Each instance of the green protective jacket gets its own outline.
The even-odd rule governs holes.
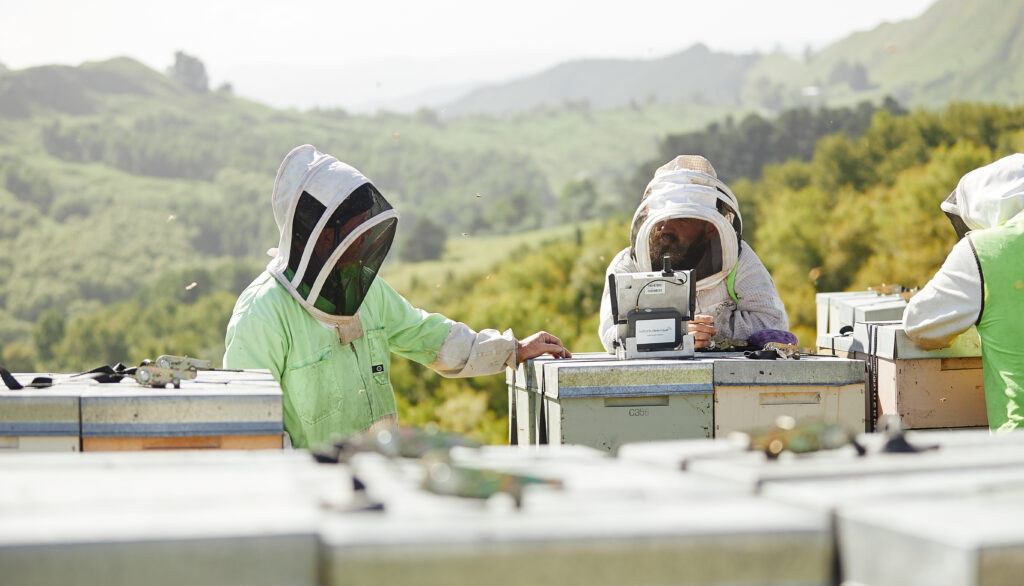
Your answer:
[[[283,389],[284,425],[295,447],[308,447],[363,431],[379,419],[396,414],[395,396],[390,380],[390,356],[392,352],[424,365],[432,364],[454,323],[442,315],[417,309],[379,277],[374,280],[358,312],[364,335],[347,345],[340,345],[337,330],[324,326],[309,314],[271,274],[264,272],[243,291],[235,305],[226,333],[223,366],[227,369],[269,369]]]
[[[982,312],[976,326],[982,343],[982,358],[986,405],[990,428],[1001,430],[1024,429],[1024,345],[1021,338],[1024,333],[1024,214],[1020,214],[1003,226],[968,233],[977,256],[984,283]]]

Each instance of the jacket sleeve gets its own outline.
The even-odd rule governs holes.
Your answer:
[[[608,275],[615,273],[632,272],[638,272],[637,268],[629,256],[629,249],[627,248],[617,254],[613,259],[606,270],[600,307],[600,319],[598,331],[601,342],[607,352],[614,353],[613,343],[616,337],[617,331],[612,313],[610,292],[608,284]]]
[[[983,302],[983,288],[982,277],[976,256],[970,242],[969,237],[965,237],[956,244],[937,273],[909,302],[903,317],[903,326],[908,336],[924,349],[930,350],[948,347],[958,335],[964,332],[977,322],[981,314]]]
[[[732,330],[730,337],[734,339],[747,339],[751,334],[764,329],[788,330],[789,324],[784,305],[768,271],[753,250],[744,242],[739,257],[734,289],[739,300],[728,319]]]
[[[503,334],[490,329],[477,332],[462,323],[451,320],[440,314],[427,312],[414,307],[380,278],[376,280],[380,282],[380,294],[383,298],[390,347],[393,352],[427,366],[446,377],[466,377],[499,373],[507,366],[515,367],[517,342],[510,329]]]
[[[501,334],[497,330],[487,329],[476,332],[461,322],[454,322],[450,332],[441,347],[434,361],[428,366],[443,376],[452,378],[494,374],[500,372],[506,367],[515,368],[518,342],[510,329]]]

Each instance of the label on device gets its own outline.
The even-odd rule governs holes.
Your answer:
[[[646,295],[664,295],[666,290],[666,283],[663,281],[650,281],[644,288],[643,293]]]
[[[677,320],[668,318],[666,319],[653,319],[647,320],[641,319],[636,321],[636,336],[637,344],[657,344],[672,343],[677,341],[676,334]]]

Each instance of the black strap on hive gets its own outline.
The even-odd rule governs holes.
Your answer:
[[[20,384],[7,369],[0,367],[0,377],[9,390],[20,390],[26,387],[39,388],[45,388],[53,385],[53,378],[44,376],[36,377],[26,385]]]
[[[117,383],[127,376],[134,376],[137,367],[127,367],[120,362],[112,366],[104,365],[83,373],[72,375],[68,378],[89,378],[101,383]]]
[[[125,367],[121,362],[112,366],[104,365],[82,373],[70,375],[57,380],[49,376],[42,376],[36,377],[27,385],[20,384],[9,371],[0,366],[0,377],[9,390],[20,390],[27,387],[34,388],[48,388],[61,381],[82,378],[92,379],[100,383],[117,383],[127,376],[134,376],[137,367]]]

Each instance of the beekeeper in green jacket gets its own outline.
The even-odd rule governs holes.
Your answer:
[[[941,207],[951,220],[960,240],[951,251],[940,270],[922,290],[911,299],[904,314],[904,328],[909,337],[927,350],[948,347],[956,337],[974,325],[981,340],[984,388],[989,427],[996,430],[1024,429],[1024,345],[1020,342],[1024,328],[1024,154],[1017,153],[967,173]]]
[[[397,422],[395,394],[389,379],[391,352],[428,366],[448,378],[492,374],[544,353],[563,358],[571,355],[558,338],[543,331],[519,341],[508,331],[484,330],[477,332],[462,323],[416,308],[376,275],[392,244],[399,214],[360,171],[306,144],[290,151],[279,168],[272,195],[273,211],[280,234],[279,247],[268,251],[273,258],[265,271],[240,294],[227,328],[224,369],[269,368],[283,389],[284,425],[294,447],[307,447],[370,429],[392,426]]]

